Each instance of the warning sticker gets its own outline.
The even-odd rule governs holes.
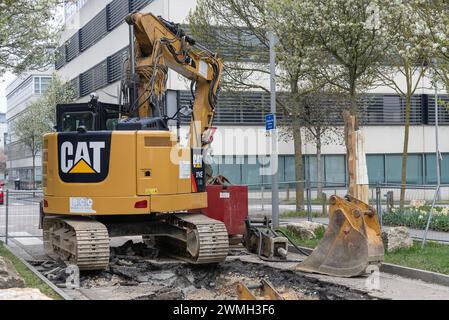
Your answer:
[[[179,179],[190,179],[191,171],[191,165],[190,161],[179,161]]]
[[[200,59],[199,68],[199,74],[206,79],[207,79],[208,75],[208,66],[209,66],[205,61],[201,60]]]
[[[230,193],[228,192],[220,192],[220,198],[225,199],[229,199],[230,197]]]

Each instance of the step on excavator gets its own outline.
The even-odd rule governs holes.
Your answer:
[[[110,238],[117,236],[142,236],[145,243],[159,248],[171,256],[196,264],[218,263],[225,260],[229,250],[228,231],[224,222],[209,217],[220,217],[208,203],[206,182],[210,177],[210,170],[205,159],[213,138],[213,120],[224,61],[184,32],[179,25],[148,13],[132,13],[125,19],[130,27],[130,53],[124,64],[119,104],[101,103],[93,93],[89,103],[63,104],[56,107],[56,131],[44,135],[42,163],[44,196],[41,206],[41,226],[44,236],[44,246],[48,255],[58,257],[85,270],[102,270],[108,268]],[[305,261],[298,266],[298,270],[342,276],[353,276],[362,273],[370,263],[378,263],[384,257],[376,211],[353,197],[341,198],[333,197],[331,201],[329,226],[320,245]],[[191,81],[192,103],[168,116],[166,85],[169,68]],[[276,241],[270,241],[267,224],[263,223],[265,231],[251,234],[262,237],[267,231],[265,239],[274,246],[273,250],[247,236],[245,241],[253,247],[265,248],[267,257],[286,256],[288,248],[285,238],[277,237]],[[188,142],[181,144],[179,132],[181,118],[190,123]],[[177,132],[169,127],[169,121],[176,122]]]

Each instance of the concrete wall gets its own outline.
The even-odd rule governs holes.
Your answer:
[[[266,154],[266,150],[269,150],[269,139],[266,135],[265,128],[261,126],[219,126],[214,138],[212,145],[215,155],[261,155]],[[365,150],[367,154],[376,154],[393,153],[397,154],[402,152],[404,132],[404,126],[368,126],[363,128],[365,135]],[[409,153],[435,153],[435,128],[432,126],[422,126],[410,126],[409,149]],[[449,126],[442,126],[439,128],[440,142],[440,152],[449,153],[449,139],[444,138],[449,136]],[[294,154],[294,147],[291,139],[283,138],[279,138],[279,142],[278,146],[280,154]],[[345,145],[332,143],[322,147],[323,154],[346,154]],[[316,150],[315,146],[309,142],[303,143],[303,154],[315,154]],[[188,127],[182,127],[181,132],[181,143],[185,144],[187,140]]]

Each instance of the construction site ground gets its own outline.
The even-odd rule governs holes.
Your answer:
[[[268,279],[285,299],[321,300],[336,299],[449,299],[449,287],[427,283],[381,272],[374,274],[369,277],[343,278],[297,272],[293,270],[297,262],[268,262],[260,260],[257,255],[249,254],[241,247],[233,248],[226,261],[218,265],[194,266],[166,257],[154,250],[146,248],[139,237],[112,238],[111,261],[108,271],[99,272],[82,272],[80,279],[80,289],[61,289],[74,299],[105,300],[115,299],[138,300],[154,299],[225,300],[237,299],[236,287],[238,282],[249,284],[259,283],[261,279]],[[33,264],[35,268],[48,277],[53,283],[63,287],[67,276],[62,262],[50,259],[43,252],[42,246],[36,245],[25,246],[16,244],[14,240],[9,245],[15,253]],[[302,260],[304,256],[290,253],[289,260]]]

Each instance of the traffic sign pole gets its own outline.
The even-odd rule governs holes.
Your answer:
[[[266,121],[266,128],[272,132],[271,137],[271,152],[270,163],[272,179],[272,222],[274,228],[279,228],[279,199],[278,176],[278,158],[277,141],[276,114],[276,90],[275,71],[276,61],[275,46],[277,41],[276,37],[273,32],[269,32],[270,48],[270,77],[271,105],[271,114],[268,119],[273,121]]]

